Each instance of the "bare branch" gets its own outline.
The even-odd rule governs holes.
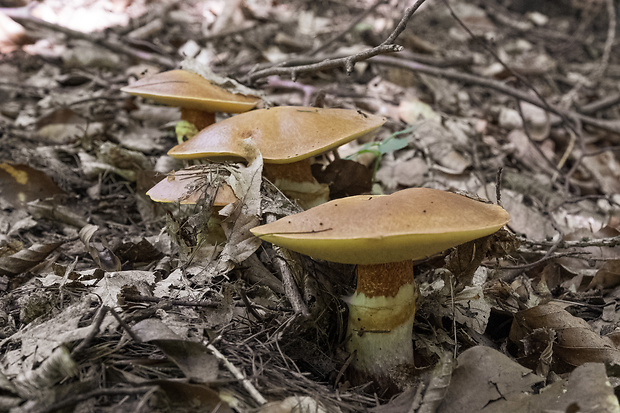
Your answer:
[[[395,28],[389,36],[380,45],[353,55],[341,58],[324,60],[318,63],[298,66],[286,66],[288,63],[283,63],[278,67],[271,67],[248,74],[243,80],[245,82],[253,82],[259,79],[273,75],[290,75],[294,81],[299,74],[337,68],[345,68],[347,75],[351,73],[356,63],[381,54],[397,52],[403,50],[402,46],[393,43],[397,38],[405,29],[408,21],[424,2],[426,0],[416,0],[413,6],[406,9],[404,14]]]
[[[490,88],[499,92],[519,99],[540,107],[553,113],[573,120],[580,121],[584,124],[614,133],[620,135],[620,121],[598,119],[569,110],[563,109],[553,105],[547,105],[536,97],[528,93],[511,87],[502,82],[470,74],[458,72],[451,70],[433,67],[416,62],[389,56],[376,56],[368,60],[372,63],[380,64],[407,69],[415,72],[424,73],[433,76],[460,81],[465,83],[474,84]],[[620,137],[611,137],[609,138],[620,142]]]

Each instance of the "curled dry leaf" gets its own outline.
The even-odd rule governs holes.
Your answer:
[[[594,288],[603,289],[610,288],[614,288],[620,285],[620,260],[612,260],[605,263],[602,268],[598,270],[589,285],[588,289]]]
[[[19,251],[11,255],[0,257],[0,275],[5,275],[9,276],[19,274],[30,269],[40,263],[53,251],[63,243],[51,243],[49,244],[33,244],[30,248]],[[0,247],[0,253],[3,251]]]
[[[89,253],[98,266],[105,271],[119,271],[121,268],[121,263],[118,257],[108,248],[100,243],[91,242],[95,233],[99,228],[98,226],[89,224],[82,228],[79,233],[80,238],[86,247]]]
[[[206,383],[217,379],[218,373],[218,361],[202,343],[186,340],[175,333],[161,321],[157,319],[146,319],[139,322],[132,327],[132,331],[144,342],[149,342],[154,344],[162,350],[170,360],[174,362],[183,372],[187,378],[199,383]]]
[[[590,362],[607,363],[611,362],[620,363],[620,352],[614,345],[610,338],[601,336],[592,330],[586,321],[571,314],[558,305],[550,303],[534,307],[517,313],[513,322],[509,337],[514,342],[520,347],[521,355],[525,356],[525,346],[533,347],[546,348],[546,346],[539,346],[527,340],[535,340],[537,336],[530,334],[539,329],[550,329],[555,331],[557,338],[552,348],[554,355],[558,357],[552,361],[562,367],[569,369]]]

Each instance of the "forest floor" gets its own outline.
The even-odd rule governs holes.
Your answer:
[[[407,1],[126,0],[0,1],[0,223],[0,410],[16,412],[90,411],[427,412],[619,411],[620,369],[620,59],[617,22],[618,4],[611,0],[536,2],[521,0],[495,1],[427,0],[409,17]],[[223,213],[223,234],[208,226],[210,205],[157,204],[145,192],[169,173],[192,164],[166,155],[177,142],[179,110],[119,91],[142,76],[180,67],[236,80],[261,98],[260,108],[288,105],[354,109],[387,118],[385,124],[372,136],[340,146],[337,157],[363,165],[354,176],[333,153],[316,157],[316,179],[329,186],[331,198],[362,193],[387,194],[410,187],[426,187],[465,193],[500,203],[511,214],[510,224],[494,236],[415,263],[419,293],[414,329],[415,366],[392,393],[350,380],[346,343],[347,298],[355,289],[355,266],[329,263],[289,252],[283,266],[272,246],[254,239],[247,229],[266,221],[267,215],[281,217],[301,209],[267,183]],[[223,176],[243,176],[255,164],[223,163],[217,167]],[[251,214],[235,214],[252,203],[257,209]],[[382,220],[382,216],[366,216],[359,221]]]

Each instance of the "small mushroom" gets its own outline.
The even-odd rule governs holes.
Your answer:
[[[326,201],[329,194],[327,186],[318,184],[312,175],[309,161],[310,157],[320,154],[376,130],[385,122],[385,118],[348,109],[329,109],[306,107],[285,106],[266,109],[261,109],[235,116],[206,128],[189,140],[171,149],[168,153],[172,157],[186,159],[208,158],[252,160],[256,153],[256,148],[262,154],[265,164],[264,175],[290,197],[299,200],[303,207],[310,207]],[[308,192],[312,195],[303,200],[303,194]],[[318,194],[311,194],[317,187],[321,188]]]
[[[176,172],[172,172],[165,178],[150,189],[147,193],[152,200],[156,202],[171,203],[177,202],[184,205],[191,204],[197,204],[201,197],[205,195],[206,189],[205,180],[200,171],[189,169],[185,169]],[[229,184],[220,184],[213,200],[213,206],[218,207],[223,207],[238,200]]]
[[[232,188],[227,183],[221,183],[217,186],[209,184],[206,179],[203,171],[193,168],[189,168],[175,172],[172,172],[165,178],[150,189],[147,193],[152,200],[156,202],[167,203],[178,203],[182,205],[189,205],[198,204],[201,199],[211,207],[211,214],[207,223],[208,229],[208,235],[204,239],[209,245],[222,244],[227,240],[221,225],[222,219],[219,213],[224,207],[237,201],[238,200]]]
[[[355,355],[352,364],[354,381],[372,380],[382,388],[398,386],[398,381],[393,375],[400,365],[413,365],[412,330],[417,292],[413,274],[413,260],[419,260],[466,242],[495,233],[510,220],[508,213],[500,206],[479,202],[464,196],[439,190],[424,188],[413,188],[396,192],[392,195],[374,196],[361,195],[335,200],[303,212],[251,229],[252,233],[264,240],[318,259],[347,264],[358,264],[356,292],[348,298],[349,314],[347,351]]]
[[[215,112],[240,113],[248,111],[254,108],[260,100],[256,97],[233,93],[212,83],[198,74],[183,70],[173,70],[152,75],[148,75],[128,86],[121,88],[123,92],[147,98],[160,103],[181,108],[182,119],[192,123],[199,131],[209,125],[215,123]]]

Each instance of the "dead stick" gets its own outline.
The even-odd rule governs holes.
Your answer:
[[[487,87],[507,95],[511,96],[547,110],[553,113],[573,119],[577,119],[585,124],[620,135],[620,121],[609,121],[593,118],[573,111],[567,110],[551,105],[547,105],[528,93],[518,90],[498,81],[469,74],[429,66],[416,62],[389,56],[374,56],[368,62],[407,69],[415,72],[424,73],[429,75]]]
[[[29,11],[24,8],[18,9],[5,9],[1,11],[12,19],[21,24],[27,26],[31,26],[37,29],[42,27],[57,32],[62,33],[72,38],[82,39],[101,46],[115,52],[124,54],[137,59],[160,65],[166,68],[173,68],[177,65],[175,61],[166,57],[152,54],[137,50],[118,42],[109,40],[98,34],[90,34],[78,31],[31,16]]]
[[[286,296],[291,304],[296,314],[300,314],[305,317],[309,317],[310,313],[306,304],[303,300],[291,271],[287,263],[288,262],[286,250],[273,244],[273,246],[276,256],[274,260],[274,264],[282,276],[282,280]],[[267,223],[274,222],[277,218],[272,214],[267,214]]]

